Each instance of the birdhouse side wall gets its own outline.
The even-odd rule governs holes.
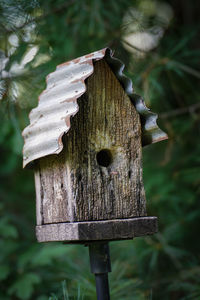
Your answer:
[[[87,92],[78,99],[79,111],[71,120],[71,127],[69,131],[63,138],[64,149],[60,154],[48,156],[38,160],[35,176],[37,200],[37,225],[64,222],[75,222],[120,219],[132,218],[146,215],[145,195],[143,186],[142,171],[141,125],[139,116],[129,98],[105,60],[95,62],[93,74],[86,80]]]

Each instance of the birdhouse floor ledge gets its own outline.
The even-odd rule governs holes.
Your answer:
[[[132,239],[140,236],[151,235],[157,232],[157,217],[139,217],[127,219],[120,219],[100,221],[79,222],[69,223],[59,223],[42,225],[36,226],[36,234],[38,242],[63,241],[70,243],[84,243],[89,241],[106,240],[113,240]]]

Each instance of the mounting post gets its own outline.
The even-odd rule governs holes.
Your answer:
[[[89,244],[88,243],[89,248],[90,262],[91,272],[96,275],[95,276],[96,284],[97,300],[110,300],[109,286],[108,277],[108,272],[111,272],[111,267],[109,250],[109,246],[108,242],[94,242]]]

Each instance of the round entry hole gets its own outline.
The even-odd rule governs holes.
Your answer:
[[[97,161],[100,166],[107,167],[111,164],[112,160],[112,155],[110,150],[106,149],[103,149],[97,153],[96,157]]]

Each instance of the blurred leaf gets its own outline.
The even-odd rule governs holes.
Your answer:
[[[3,217],[2,219],[1,217],[0,224],[0,234],[2,237],[9,238],[16,238],[18,237],[18,233],[16,228],[15,226],[10,224],[8,219],[7,217]]]
[[[19,276],[21,278],[17,280],[8,291],[10,295],[16,294],[15,295],[21,299],[29,299],[33,292],[34,286],[40,282],[40,277],[34,273],[29,273]]]
[[[8,265],[3,265],[3,263],[0,267],[0,281],[3,280],[5,280],[8,276],[10,272],[10,269]]]
[[[58,245],[46,245],[41,248],[40,247],[40,251],[37,251],[32,259],[32,264],[35,265],[39,266],[52,264],[54,259],[63,255],[67,255],[69,252],[67,246],[65,246],[57,244]]]

